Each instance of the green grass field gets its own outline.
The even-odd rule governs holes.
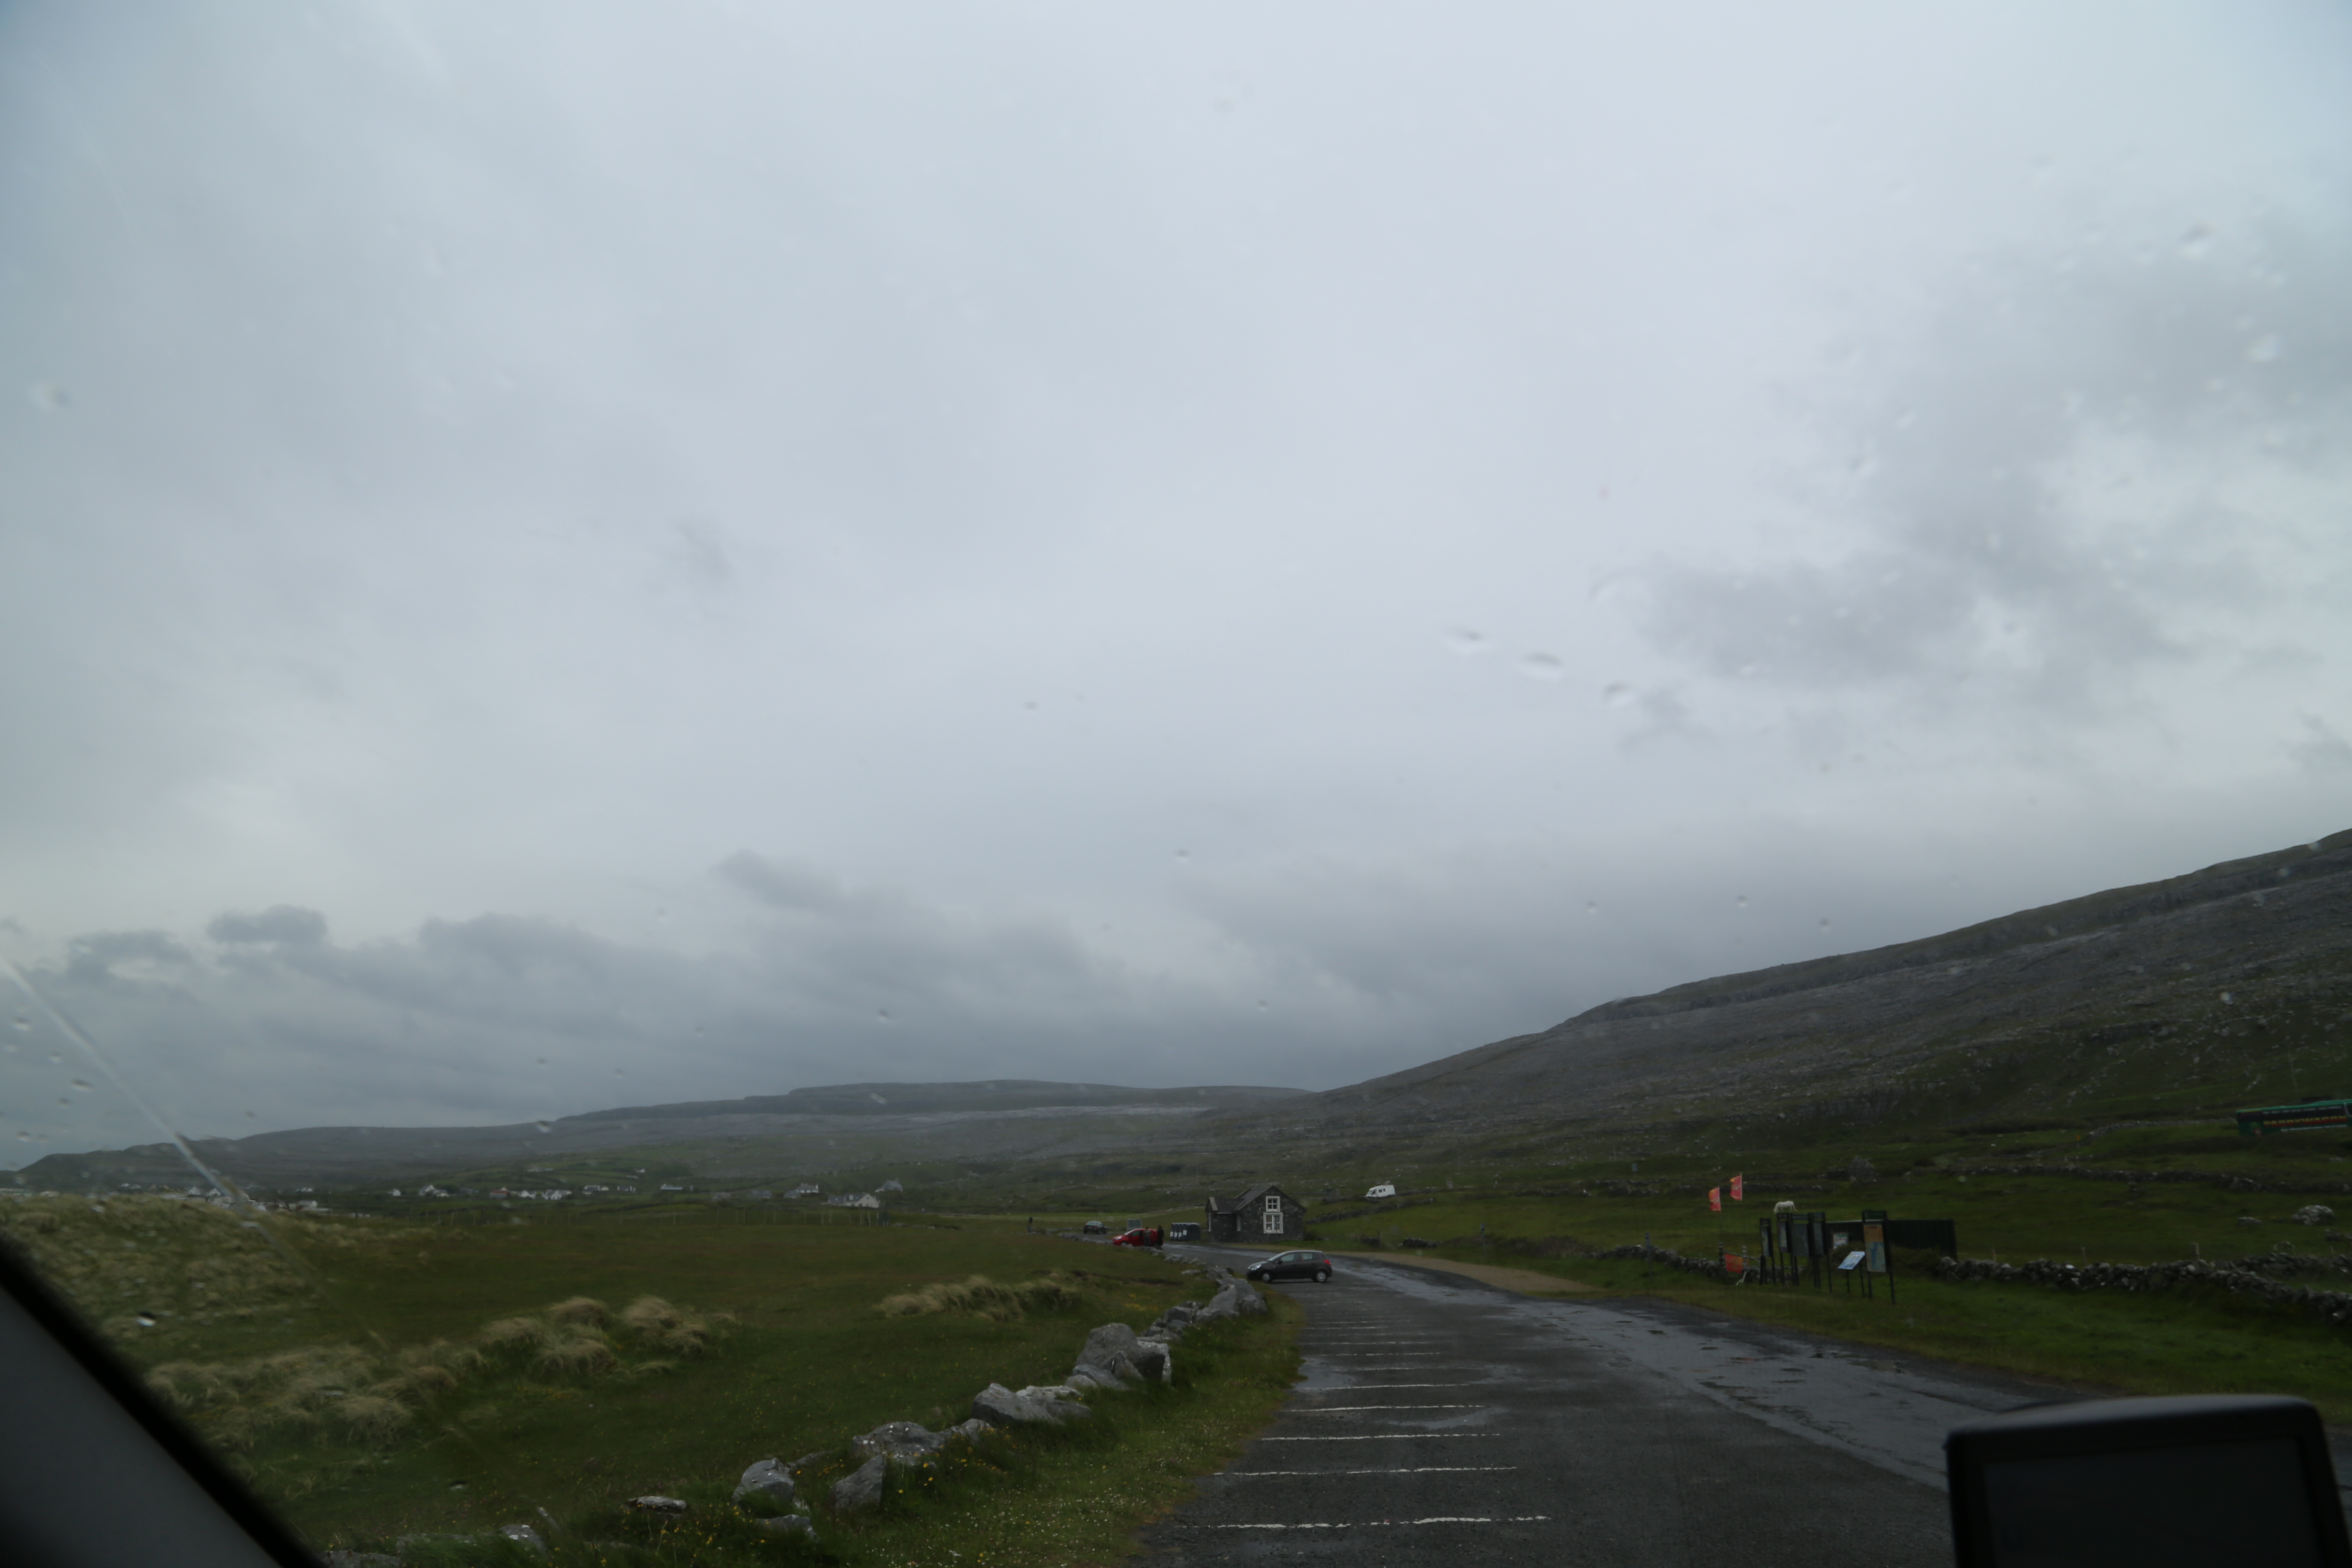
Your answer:
[[[525,1225],[438,1228],[373,1220],[274,1221],[293,1258],[222,1211],[161,1199],[46,1199],[0,1208],[7,1230],[316,1543],[382,1548],[404,1536],[478,1531],[520,1521],[553,1536],[561,1558],[621,1561],[609,1542],[635,1542],[650,1563],[767,1562],[804,1550],[761,1534],[725,1498],[750,1462],[832,1450],[886,1419],[952,1424],[982,1385],[1059,1382],[1091,1326],[1116,1320],[1139,1327],[1202,1284],[1160,1257],[1024,1234],[1020,1221],[885,1226],[749,1226],[706,1215],[657,1225]],[[1269,1418],[1295,1375],[1292,1308],[1281,1301],[1273,1316],[1197,1330],[1178,1346],[1173,1386],[1096,1398],[1102,1414],[1084,1427],[986,1443],[950,1475],[861,1521],[820,1521],[825,1554],[854,1563],[1059,1563],[1120,1556],[1137,1525],[1171,1506]],[[1017,1312],[883,1314],[883,1299],[979,1274],[1007,1284],[1055,1280]],[[646,1492],[684,1498],[696,1506],[685,1521],[656,1522],[620,1505]]]

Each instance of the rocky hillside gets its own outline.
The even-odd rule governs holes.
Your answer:
[[[1324,1149],[1486,1143],[1500,1153],[1527,1134],[1615,1139],[1728,1123],[1749,1138],[1798,1142],[1831,1125],[2086,1124],[2131,1117],[2223,1113],[2240,1105],[2352,1093],[2352,831],[2322,841],[2026,911],[1917,942],[1696,983],[1599,1006],[1542,1032],[1507,1039],[1363,1083],[1213,1119],[1219,1142],[1282,1134]]]

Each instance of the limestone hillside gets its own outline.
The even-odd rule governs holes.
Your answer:
[[[1801,1143],[1833,1129],[2097,1125],[2133,1117],[2174,1118],[2352,1090],[2352,831],[2322,841],[2026,911],[1917,942],[1699,982],[1596,1007],[1542,1032],[1502,1040],[1361,1084],[1219,1115],[1187,1131],[1228,1146],[1275,1138],[1318,1151],[1482,1146],[1496,1154],[1535,1151],[1527,1134],[1579,1146],[1731,1123],[1751,1141]]]

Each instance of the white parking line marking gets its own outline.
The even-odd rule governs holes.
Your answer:
[[[1288,1478],[1327,1476],[1389,1475],[1429,1473],[1488,1473],[1517,1470],[1517,1466],[1483,1466],[1479,1467],[1423,1467],[1307,1470],[1228,1471],[1228,1475]]]
[[[1355,1521],[1286,1523],[1222,1523],[1213,1528],[1236,1530],[1331,1530],[1444,1524],[1496,1524],[1499,1523],[1548,1521],[1549,1516],[1531,1515],[1528,1516],[1434,1516],[1422,1519]]]
[[[1425,1432],[1421,1433],[1297,1436],[1267,1436],[1257,1439],[1262,1442],[1304,1442],[1393,1440],[1423,1440],[1447,1438],[1480,1438],[1497,1437],[1503,1434],[1489,1432]]]
[[[1450,1410],[1487,1408],[1482,1405],[1465,1403],[1452,1404],[1370,1405],[1366,1405],[1308,1407],[1298,1410],[1296,1414],[1328,1414],[1367,1411],[1418,1410]]]

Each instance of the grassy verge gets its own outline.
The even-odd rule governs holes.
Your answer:
[[[55,1200],[6,1205],[7,1231],[314,1542],[380,1549],[408,1536],[413,1560],[479,1552],[414,1542],[530,1521],[577,1561],[620,1561],[608,1542],[635,1542],[662,1563],[770,1561],[799,1552],[724,1502],[737,1474],[751,1461],[829,1450],[887,1419],[951,1425],[983,1384],[1058,1382],[1093,1325],[1116,1320],[1140,1327],[1200,1284],[1160,1257],[1024,1234],[1019,1221],[944,1227],[748,1226],[717,1220],[646,1226],[522,1226],[429,1231],[381,1221],[308,1221],[285,1227],[292,1261],[233,1217],[163,1200]],[[1198,1330],[1178,1347],[1174,1385],[1101,1399],[1105,1414],[1084,1428],[985,1443],[928,1494],[896,1498],[876,1519],[826,1527],[825,1552],[850,1561],[971,1563],[976,1541],[1006,1564],[1115,1557],[1135,1526],[1184,1496],[1192,1475],[1223,1463],[1277,1406],[1295,1373],[1291,1312],[1280,1302],[1274,1316]],[[650,1492],[688,1499],[695,1511],[670,1524],[621,1510],[625,1500]],[[883,1310],[890,1298],[927,1298],[949,1310]],[[979,1274],[1003,1289],[952,1289]]]

